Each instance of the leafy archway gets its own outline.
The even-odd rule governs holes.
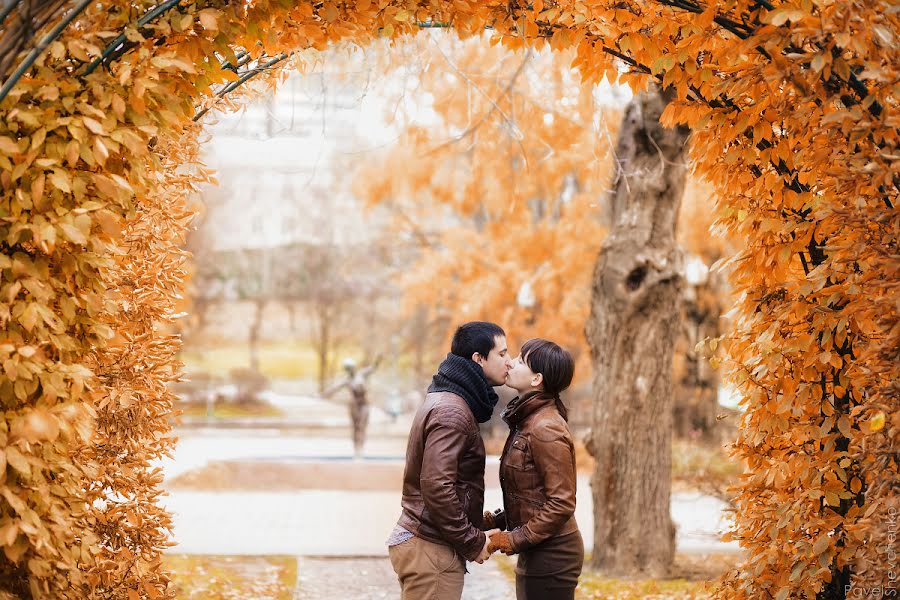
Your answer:
[[[733,1],[594,1],[362,0],[355,2],[112,2],[19,0],[0,8],[0,190],[2,356],[0,440],[0,572],[7,592],[27,597],[166,597],[166,576],[158,567],[171,518],[156,505],[161,477],[149,464],[171,448],[167,382],[176,377],[178,340],[165,327],[176,318],[184,257],[178,249],[188,220],[184,197],[211,175],[198,162],[199,116],[257,73],[275,80],[289,55],[343,40],[364,43],[376,36],[395,37],[423,27],[451,26],[464,37],[489,29],[510,48],[538,45],[577,49],[576,65],[588,80],[617,77],[638,89],[654,80],[676,94],[661,120],[692,127],[694,168],[717,186],[721,224],[746,240],[746,249],[731,260],[731,283],[742,293],[737,332],[727,344],[731,377],[744,394],[746,410],[736,448],[750,469],[740,485],[735,536],[749,552],[746,563],[723,583],[721,597],[845,597],[849,588],[891,584],[887,523],[898,487],[895,439],[898,425],[897,200],[900,177],[897,104],[898,15],[889,2]]]

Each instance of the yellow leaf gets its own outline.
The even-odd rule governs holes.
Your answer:
[[[29,332],[33,330],[33,329],[40,319],[40,315],[36,303],[29,303],[23,312],[19,317],[19,322]]]
[[[149,598],[154,599],[159,598],[160,594],[158,590],[150,583],[145,581],[143,583],[143,587]]]
[[[134,191],[128,181],[121,176],[116,174],[111,174],[111,178],[122,188],[134,194]]]
[[[35,150],[42,146],[45,140],[47,131],[46,128],[41,128],[31,136],[31,149]]]
[[[6,457],[8,464],[25,476],[30,478],[31,472],[31,467],[29,462],[25,456],[19,451],[17,447],[11,445],[6,448]]]
[[[84,116],[82,120],[85,126],[94,134],[101,135],[105,133],[102,124],[98,121],[92,118]]]
[[[18,528],[15,522],[7,522],[4,526],[0,527],[0,545],[8,546],[14,543],[18,534]],[[2,458],[4,452],[0,451],[0,466],[5,472],[6,464],[5,458]]]
[[[71,224],[63,223],[60,226],[66,238],[70,241],[77,244],[86,244],[87,239],[79,228]]]
[[[840,431],[845,437],[850,438],[852,433],[851,427],[849,419],[846,415],[842,415],[838,421],[838,427]]]
[[[22,436],[27,440],[32,443],[45,440],[52,441],[58,437],[60,429],[56,417],[51,414],[47,411],[42,409],[33,409],[26,417],[20,431]]]
[[[111,104],[114,111],[119,117],[123,117],[125,113],[126,107],[124,100],[118,95],[113,95],[112,97]]]
[[[115,198],[118,192],[118,189],[113,181],[106,176],[95,173],[91,176],[98,191],[107,196]]]
[[[72,187],[69,181],[69,175],[64,171],[56,170],[50,176],[50,183],[52,183],[55,188],[62,192],[68,193],[72,191]]]
[[[29,546],[28,538],[24,536],[20,536],[17,542],[11,545],[5,546],[3,549],[6,556],[10,561],[17,564],[22,556],[28,548]]]
[[[94,140],[93,155],[98,164],[104,166],[109,156],[108,150],[100,137],[96,137]]]
[[[218,20],[221,12],[215,9],[202,9],[198,14],[201,26],[205,29],[210,30],[219,30]]]
[[[108,210],[102,210],[97,213],[96,218],[103,232],[113,238],[117,238],[121,236],[121,220],[119,216]]]
[[[41,210],[45,208],[43,200],[44,198],[45,176],[42,174],[33,180],[31,187],[32,202],[36,209]]]
[[[332,3],[327,3],[322,10],[321,15],[325,20],[330,23],[336,21],[340,15],[338,8]]]
[[[0,136],[0,152],[8,154],[17,154],[19,151],[18,146],[10,137],[4,136]]]
[[[869,428],[871,432],[876,432],[881,430],[885,426],[886,418],[886,414],[882,411],[878,411],[869,421]]]

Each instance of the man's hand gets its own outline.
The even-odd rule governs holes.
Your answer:
[[[490,558],[491,551],[489,551],[489,547],[491,543],[491,535],[501,532],[497,529],[493,529],[484,533],[486,534],[485,543],[479,555],[475,560],[476,563],[481,564]]]
[[[508,532],[493,530],[488,535],[489,543],[487,552],[492,553],[498,550],[507,555],[511,555],[515,553],[512,547]]]

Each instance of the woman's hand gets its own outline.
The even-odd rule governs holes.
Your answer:
[[[492,553],[491,546],[491,536],[499,532],[499,530],[493,529],[486,533],[485,539],[485,543],[479,555],[474,562],[482,564],[489,559]]]
[[[495,524],[494,517],[493,513],[489,511],[485,511],[483,517],[483,526],[482,528],[486,530],[496,528]]]
[[[494,529],[498,529],[502,530],[506,529],[506,521],[505,514],[502,508],[494,510],[493,512],[485,511],[483,517],[483,524],[481,528],[483,530]]]

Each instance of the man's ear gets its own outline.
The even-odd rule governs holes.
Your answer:
[[[474,352],[472,356],[472,360],[481,366],[483,366],[484,359],[483,358],[478,352]]]

